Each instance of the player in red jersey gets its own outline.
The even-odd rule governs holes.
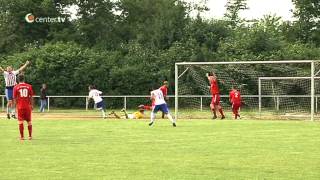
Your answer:
[[[32,122],[31,117],[33,106],[33,96],[34,94],[33,89],[31,85],[24,82],[24,75],[20,74],[18,77],[19,84],[16,85],[13,90],[13,97],[16,104],[16,107],[18,116],[18,120],[20,135],[20,140],[24,140],[24,127],[23,120],[27,121],[28,125],[29,139],[30,141],[32,138]]]
[[[232,109],[235,119],[240,118],[239,110],[241,106],[241,95],[239,91],[234,87],[233,87],[229,94],[229,100],[232,105]]]
[[[212,95],[212,100],[210,106],[211,109],[213,113],[213,119],[216,119],[217,117],[216,113],[217,109],[219,111],[221,115],[221,119],[224,119],[225,117],[222,108],[220,104],[220,94],[218,85],[218,81],[216,76],[213,72],[211,73],[207,73],[206,75],[210,84],[210,91]]]
[[[163,85],[159,88],[162,92],[164,96],[164,98],[166,101],[170,98],[167,97],[168,91],[168,82],[166,79],[163,83]],[[162,111],[162,119],[164,119],[165,115]]]

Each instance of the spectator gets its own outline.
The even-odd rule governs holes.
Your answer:
[[[40,112],[44,112],[47,105],[47,88],[46,84],[42,84],[42,86],[40,96]]]

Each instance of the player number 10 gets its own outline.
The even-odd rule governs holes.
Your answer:
[[[18,90],[20,91],[20,97],[28,97],[28,90],[26,89],[22,89]]]

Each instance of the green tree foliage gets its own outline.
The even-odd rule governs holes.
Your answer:
[[[240,18],[239,13],[244,10],[248,9],[247,3],[246,1],[248,0],[228,0],[227,5],[226,3],[227,12],[225,13],[225,17],[228,19],[231,26],[234,27],[238,25],[244,21],[242,20],[244,19]]]
[[[320,52],[315,34],[318,29],[316,18],[318,12],[303,3],[305,1],[299,1],[300,8],[296,15],[302,8],[305,14],[311,13],[313,15],[300,22],[284,22],[277,16],[267,16],[250,23],[242,20],[239,15],[240,11],[247,9],[246,0],[228,0],[226,19],[217,19],[205,20],[198,16],[194,18],[190,17],[190,7],[185,2],[177,0],[121,0],[117,1],[107,0],[92,1],[82,0],[38,1],[29,0],[21,1],[0,0],[0,60],[1,66],[12,65],[17,68],[29,59],[32,63],[25,73],[28,81],[32,83],[37,91],[42,83],[48,83],[51,95],[82,95],[87,94],[87,85],[95,84],[107,94],[147,94],[150,87],[159,87],[163,79],[168,79],[170,83],[169,93],[174,93],[174,63],[192,61],[217,61],[303,59],[320,59]],[[30,13],[41,16],[59,16],[70,17],[65,12],[65,7],[78,6],[78,18],[63,24],[29,24],[24,21],[25,14]],[[271,67],[263,70],[272,74],[281,72],[282,68]],[[305,38],[297,34],[302,33],[300,27],[309,27]],[[241,78],[238,73],[239,80],[247,80],[245,74]],[[295,71],[287,68],[286,71]],[[302,26],[302,22],[307,23]],[[256,89],[252,89],[253,94]]]
[[[184,2],[177,0],[120,0],[119,5],[119,11],[121,11],[120,18],[120,24],[121,28],[120,31],[127,42],[131,40],[137,40],[137,42],[146,46],[158,48],[162,49],[166,49],[170,47],[174,42],[182,39],[184,35],[184,29],[188,21],[188,17],[186,13],[187,6]]]
[[[60,34],[66,31],[70,32],[72,30],[71,25],[67,20],[65,23],[27,23],[25,20],[25,14],[31,13],[37,17],[59,17],[57,16],[68,18],[68,15],[63,13],[61,6],[63,4],[56,2],[56,3],[50,0],[37,1],[29,0],[22,1],[18,0],[0,0],[0,54],[4,54],[12,52],[18,52],[27,50],[29,46],[39,46],[44,44],[45,42],[61,38]],[[65,35],[62,39],[71,40],[70,38],[65,38],[69,35]]]
[[[292,0],[295,6],[294,14],[297,19],[298,17],[298,20],[295,25],[295,31],[299,39],[305,42],[312,41],[310,42],[316,43],[319,47],[320,43],[320,1],[318,0]]]
[[[86,0],[76,0],[72,1],[71,5],[77,6],[79,10],[77,14],[80,18],[75,21],[75,25],[77,30],[78,37],[76,39],[77,42],[84,45],[88,47],[94,47],[103,50],[110,49],[114,49],[120,41],[119,37],[119,33],[116,25],[117,21],[117,17],[114,13],[116,4],[109,0],[90,1]]]

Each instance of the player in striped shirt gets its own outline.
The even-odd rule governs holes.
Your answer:
[[[5,81],[5,93],[7,101],[7,118],[10,119],[10,115],[11,113],[11,117],[16,119],[15,112],[15,110],[13,100],[13,89],[16,84],[16,76],[27,67],[30,63],[29,61],[25,61],[27,62],[17,70],[15,70],[10,66],[6,67],[6,70],[5,70],[1,67],[0,66],[0,71],[3,72],[4,77]]]

